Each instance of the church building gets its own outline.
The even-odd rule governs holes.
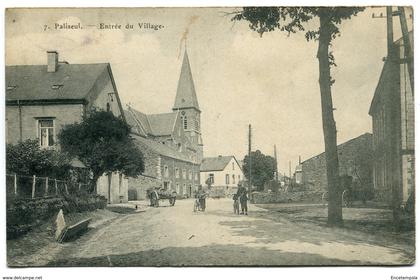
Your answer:
[[[171,112],[160,114],[145,114],[131,107],[124,112],[128,123],[131,127],[132,136],[144,155],[145,169],[142,175],[137,178],[129,178],[129,200],[146,199],[146,189],[161,187],[167,190],[175,190],[179,197],[191,197],[200,183],[200,166],[203,156],[203,146],[200,125],[200,117],[201,113],[197,98],[187,51],[185,51],[174,104]]]

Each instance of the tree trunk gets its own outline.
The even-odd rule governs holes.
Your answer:
[[[339,183],[339,166],[337,150],[336,126],[333,114],[333,108],[331,92],[331,83],[329,57],[329,46],[331,39],[330,23],[327,15],[320,15],[320,31],[318,52],[317,56],[319,63],[319,81],[321,97],[322,115],[322,119],[324,138],[326,165],[328,192],[328,225],[335,226],[342,224],[342,212],[341,189]]]
[[[91,189],[92,189],[94,194],[97,194],[97,186],[98,180],[100,176],[101,175],[95,174],[94,173],[92,180],[92,185]]]

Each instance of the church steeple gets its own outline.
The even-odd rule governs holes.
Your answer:
[[[195,109],[200,112],[199,106],[196,94],[190,65],[186,48],[185,51],[179,80],[177,90],[175,101],[173,108],[174,111],[184,109]]]

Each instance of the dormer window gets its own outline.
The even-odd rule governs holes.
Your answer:
[[[54,86],[53,84],[51,88],[54,90],[57,90],[62,88],[64,85],[62,84],[54,84]]]

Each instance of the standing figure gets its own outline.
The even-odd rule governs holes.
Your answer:
[[[239,200],[240,200],[241,208],[241,215],[248,215],[248,211],[247,204],[248,198],[246,189],[244,189],[241,194]]]
[[[202,185],[199,185],[198,190],[196,196],[198,199],[200,207],[200,210],[204,212],[206,207],[206,193],[203,189]]]
[[[238,214],[239,216],[239,196],[238,194],[234,194],[233,197],[233,199],[234,203],[233,201],[234,214]]]

